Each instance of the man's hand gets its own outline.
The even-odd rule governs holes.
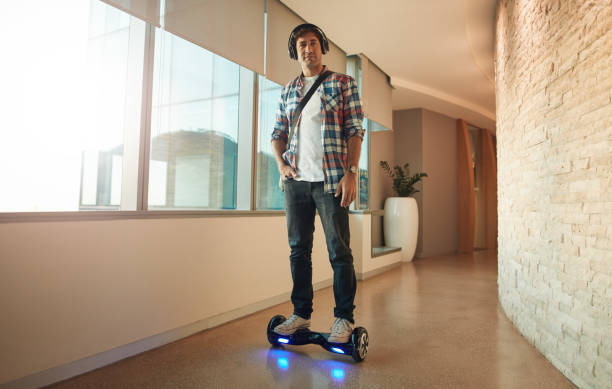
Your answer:
[[[284,164],[284,165],[280,167],[279,172],[281,177],[285,180],[289,178],[294,178],[298,176],[296,172],[291,166]]]
[[[334,197],[338,197],[342,193],[341,206],[344,207],[349,207],[351,203],[355,200],[357,191],[356,174],[348,172],[341,178]]]
[[[271,143],[274,157],[277,164],[278,170],[280,175],[283,180],[287,180],[289,178],[294,178],[298,176],[297,172],[290,166],[288,165],[282,157],[283,154],[286,149],[286,143],[281,140],[272,140]]]

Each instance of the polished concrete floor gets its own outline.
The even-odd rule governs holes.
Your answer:
[[[497,300],[497,259],[494,252],[478,252],[473,255],[449,256],[421,259],[408,263],[358,284],[355,313],[358,326],[366,327],[370,336],[369,353],[363,363],[356,363],[349,357],[329,353],[316,345],[288,346],[283,349],[271,349],[264,334],[269,319],[276,313],[291,314],[291,303],[285,303],[108,366],[60,383],[54,388],[268,388],[272,387],[311,388],[331,387],[396,388],[568,388],[575,387],[524,339],[505,316]],[[333,295],[330,287],[315,293],[315,309],[312,320],[312,330],[327,331],[332,321]]]

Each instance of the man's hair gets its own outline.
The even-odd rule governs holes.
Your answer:
[[[306,25],[301,27],[294,33],[295,42],[297,45],[297,40],[301,37],[310,32],[314,33],[319,41],[320,46],[323,47],[323,38],[319,29],[311,25]]]

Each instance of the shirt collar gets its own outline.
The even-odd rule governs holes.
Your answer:
[[[297,82],[297,86],[301,88],[304,86],[304,81],[303,83],[304,77],[304,75],[302,71],[299,77]],[[323,67],[320,73],[318,74],[320,74],[326,71],[327,69],[326,65],[323,65]]]

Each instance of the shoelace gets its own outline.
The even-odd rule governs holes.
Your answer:
[[[293,315],[286,321],[286,325],[289,326],[293,324],[298,318],[298,316],[297,315]]]
[[[348,331],[351,327],[345,322],[348,322],[344,319],[338,318],[336,318],[332,327],[332,334],[330,335],[338,335]]]

